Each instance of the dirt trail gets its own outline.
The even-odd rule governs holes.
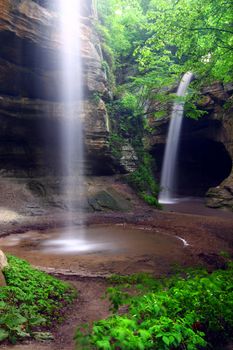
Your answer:
[[[75,288],[79,291],[78,299],[76,301],[70,308],[67,313],[67,317],[64,323],[58,326],[54,329],[52,331],[54,337],[54,341],[44,342],[44,343],[33,341],[13,346],[2,345],[0,348],[4,350],[74,350],[75,346],[73,338],[77,326],[100,319],[106,318],[109,314],[108,307],[109,309],[109,304],[107,300],[102,298],[105,292],[107,284],[106,279],[94,278],[84,278],[73,281],[66,278],[66,280],[73,284]]]

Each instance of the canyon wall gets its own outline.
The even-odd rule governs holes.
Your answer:
[[[61,75],[61,39],[59,29],[58,0],[0,0],[0,124],[0,187],[6,189],[5,178],[17,184],[13,190],[6,191],[16,193],[23,186],[31,193],[46,197],[46,201],[54,202],[54,194],[59,192],[61,177],[61,145],[60,138],[64,106],[60,95]],[[179,169],[179,192],[183,195],[207,195],[207,205],[215,207],[224,207],[233,208],[233,174],[232,169],[233,151],[232,84],[224,85],[217,83],[203,90],[199,107],[206,111],[206,115],[197,121],[185,118],[180,146]],[[111,152],[109,141],[110,123],[105,103],[111,98],[104,69],[100,43],[95,27],[96,15],[92,0],[82,1],[81,26],[81,39],[82,47],[81,54],[83,69],[82,83],[83,87],[83,113],[79,117],[83,120],[85,149],[85,173],[89,175],[106,175],[135,170],[136,158],[133,150],[127,146],[122,151],[121,164],[117,164]],[[152,118],[148,122],[153,131],[146,139],[147,146],[157,163],[157,177],[160,174],[168,124],[169,107],[167,117],[159,120]]]
[[[63,111],[63,105],[60,98],[61,72],[61,40],[59,30],[57,1],[37,0],[1,0],[0,5],[0,40],[1,44],[0,59],[0,175],[7,177],[38,177],[52,175],[59,175],[61,158],[59,136]],[[105,75],[103,71],[99,40],[94,27],[92,1],[86,1],[82,3],[81,26],[81,33],[83,74],[82,81],[84,93],[82,120],[84,125],[86,162],[85,167],[87,173],[111,172],[111,158],[108,141],[109,129],[109,122],[105,104],[102,98],[108,99],[108,90]]]

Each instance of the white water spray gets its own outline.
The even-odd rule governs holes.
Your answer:
[[[60,97],[63,106],[60,137],[61,141],[61,169],[63,180],[61,189],[66,209],[66,215],[64,232],[60,239],[47,242],[50,247],[55,247],[59,251],[82,251],[84,242],[83,228],[76,230],[72,229],[74,211],[78,211],[81,219],[80,223],[82,223],[82,205],[84,197],[83,152],[83,141],[82,122],[81,118],[82,114],[82,76],[81,49],[80,12],[81,0],[57,0],[59,3],[59,11],[61,42],[61,72]]]
[[[83,195],[83,141],[81,116],[82,112],[82,75],[80,35],[80,0],[70,0],[68,1],[60,0],[61,38],[62,42],[61,59],[62,80],[61,89],[61,96],[64,106],[62,120],[61,140],[62,144],[62,171],[65,179],[64,184],[64,189],[65,203],[70,214],[75,208]]]
[[[181,129],[183,117],[184,106],[184,102],[175,102],[173,106],[166,145],[165,152],[162,169],[162,174],[160,186],[161,190],[159,197],[159,202],[162,203],[167,204],[175,202],[176,176],[176,168],[178,149]],[[185,96],[188,87],[191,81],[193,74],[190,72],[186,72],[182,78],[177,91],[176,95],[179,97]]]

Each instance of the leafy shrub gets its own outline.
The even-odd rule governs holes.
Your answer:
[[[157,199],[159,191],[159,187],[155,180],[155,179],[152,172],[152,161],[151,157],[147,154],[143,154],[143,159],[137,170],[128,176],[128,181],[130,185],[134,188],[142,199],[150,205],[152,205],[158,208],[161,208],[160,204],[159,204]]]
[[[75,292],[70,285],[31,267],[30,264],[25,261],[12,256],[8,256],[9,267],[5,268],[4,273],[7,284],[7,286],[0,288],[0,342],[8,338],[12,343],[16,342],[18,338],[22,338],[32,336],[33,331],[39,326],[46,326],[51,325],[52,321],[61,319],[61,308],[69,304],[75,298]]]
[[[125,141],[119,134],[113,133],[112,133],[109,138],[109,141],[111,152],[114,158],[118,160],[122,157],[122,146],[124,145]]]
[[[133,94],[127,91],[126,91],[122,97],[120,101],[120,105],[122,109],[124,109],[128,111],[131,111],[132,113],[136,111],[138,107],[138,104],[137,97]]]
[[[126,277],[119,277],[115,276],[110,280],[115,284],[107,290],[115,314],[108,318],[94,323],[91,330],[78,329],[76,335],[76,343],[83,349],[95,349],[110,350],[114,349],[135,350],[153,349],[162,350],[195,350],[207,347],[210,340],[219,337],[222,345],[225,338],[230,337],[232,333],[233,319],[233,268],[231,263],[227,270],[218,270],[210,274],[203,270],[191,270],[163,281],[159,281],[143,274]],[[122,307],[124,306],[122,315]]]

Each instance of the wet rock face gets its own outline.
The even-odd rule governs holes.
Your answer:
[[[232,116],[233,112],[232,106],[233,86],[230,84],[224,85],[216,83],[211,86],[204,89],[201,101],[198,102],[198,107],[208,113],[199,120],[193,120],[185,118],[183,123],[178,164],[178,193],[182,195],[196,195],[203,196],[207,193],[206,202],[208,206],[215,207],[227,207],[233,210],[233,172],[232,168],[233,156],[233,120]],[[151,121],[155,131],[149,139],[149,148],[151,153],[156,159],[158,170],[158,176],[160,175],[168,127],[169,118],[165,118],[157,121]]]
[[[60,147],[58,139],[63,107],[60,91],[61,79],[61,39],[59,35],[58,10],[56,1],[39,0],[35,1],[29,0],[1,0],[0,5],[0,40],[1,44],[0,57],[0,121],[1,125],[0,136],[0,171],[8,176],[43,176],[57,173],[60,163]],[[95,172],[90,159],[95,158],[97,162],[102,162],[103,172],[105,167],[109,167],[110,162],[108,138],[109,132],[108,115],[103,101],[100,97],[98,106],[92,101],[95,95],[107,97],[108,93],[107,85],[101,62],[101,54],[99,48],[99,42],[91,21],[92,11],[92,0],[83,2],[81,31],[83,74],[82,81],[84,92],[84,110],[81,116],[86,134],[85,138],[87,159],[86,167],[90,173]],[[77,78],[77,84],[81,83]]]

